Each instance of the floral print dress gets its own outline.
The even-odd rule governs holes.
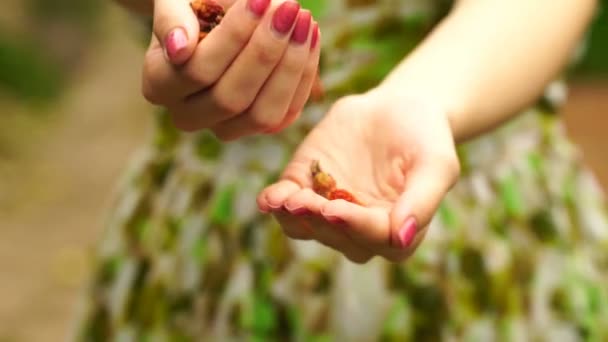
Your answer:
[[[259,190],[276,179],[299,142],[338,97],[371,88],[425,36],[449,9],[449,2],[412,0],[334,0],[330,1],[301,1],[305,7],[311,7],[323,31],[322,77],[327,95],[323,102],[308,105],[299,121],[279,135],[250,137],[224,145],[207,132],[185,135],[174,130],[164,112],[156,113],[156,131],[148,145],[141,150],[122,181],[104,235],[99,244],[94,276],[85,295],[77,324],[76,339],[86,341],[288,341],[494,341],[607,341],[608,335],[608,213],[601,190],[581,160],[580,154],[567,138],[557,112],[567,90],[559,80],[550,85],[543,100],[497,130],[458,147],[463,172],[460,181],[446,197],[418,251],[403,264],[391,264],[378,258],[363,266],[352,264],[339,254],[315,242],[294,241],[285,237],[271,216],[259,213],[254,199]]]

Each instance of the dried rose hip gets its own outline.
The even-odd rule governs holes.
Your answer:
[[[225,9],[214,0],[193,0],[190,5],[198,19],[200,28],[199,37],[199,42],[205,38],[217,25],[219,25],[225,14]],[[312,87],[310,97],[311,101],[316,102],[322,100],[324,94],[324,90],[319,75],[317,74]]]
[[[356,204],[361,204],[354,196],[353,194],[352,194],[346,190],[342,189],[336,189],[334,190],[333,190],[329,193],[327,198],[330,200],[342,199]]]
[[[311,163],[311,172],[313,180],[313,190],[318,194],[322,196],[327,198],[330,192],[336,189],[336,183],[332,176],[326,173],[321,170],[319,162],[316,160]]]
[[[225,14],[224,8],[219,4],[213,0],[194,0],[191,4],[191,6],[196,15],[198,19],[200,28],[199,37],[199,41],[205,38],[208,33],[220,23],[223,18]]]
[[[349,202],[362,205],[362,204],[353,194],[346,190],[337,188],[334,178],[329,174],[321,170],[319,162],[320,161],[314,160],[311,165],[311,171],[313,182],[313,191],[322,196],[330,200],[341,199],[345,200]]]

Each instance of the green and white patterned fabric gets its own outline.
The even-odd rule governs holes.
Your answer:
[[[254,198],[262,187],[275,179],[297,145],[337,97],[372,87],[424,37],[450,6],[443,1],[418,1],[313,0],[300,2],[312,9],[323,30],[323,78],[328,95],[324,103],[309,105],[299,121],[280,135],[252,137],[227,144],[220,143],[208,132],[184,136],[172,128],[165,113],[156,113],[157,127],[153,140],[139,154],[123,180],[103,238],[99,245],[96,268],[77,326],[78,341],[287,341],[607,341],[608,337],[608,213],[601,190],[566,136],[556,113],[567,92],[562,82],[553,83],[540,103],[496,131],[458,147],[464,172],[433,221],[425,242],[409,261],[395,265],[376,258],[364,266],[352,264],[340,255],[314,242],[298,242],[287,239],[270,216],[258,213]]]

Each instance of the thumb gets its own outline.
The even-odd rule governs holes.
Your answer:
[[[154,20],[153,25],[154,29],[154,33],[161,45],[169,62],[173,64],[181,64],[188,60],[193,53],[198,43],[199,29],[200,31],[198,20],[190,5],[189,0],[155,0],[154,5]]]
[[[439,207],[444,197],[450,189],[458,177],[458,167],[452,173],[453,168],[449,168],[439,165],[426,165],[412,169],[408,172],[407,179],[403,192],[398,199],[390,214],[391,236],[393,247],[405,249],[414,246],[417,241],[423,237],[417,233],[423,232],[425,228],[429,225],[435,213]]]

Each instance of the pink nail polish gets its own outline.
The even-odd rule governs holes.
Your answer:
[[[319,28],[317,23],[315,22],[314,21],[313,25],[311,41],[311,50],[315,48],[318,42],[319,32]]]
[[[167,36],[165,40],[165,47],[167,55],[170,59],[172,61],[178,58],[180,52],[186,48],[188,43],[188,39],[185,30],[179,27],[172,30]]]
[[[297,16],[300,9],[299,3],[291,1],[288,1],[283,3],[278,7],[273,16],[272,23],[274,30],[281,34],[285,34],[289,32],[295,21]]]
[[[303,207],[302,208],[290,209],[288,209],[289,212],[294,215],[299,216],[309,215],[312,213],[307,208]]]
[[[402,248],[408,248],[412,243],[416,234],[417,230],[417,225],[415,217],[409,217],[405,222],[398,232],[398,237]]]
[[[249,0],[248,4],[249,10],[257,16],[259,16],[259,17],[263,16],[270,3],[270,0]]]
[[[346,221],[338,217],[330,216],[325,216],[325,218],[329,223],[337,225],[346,225]]]
[[[306,42],[308,37],[309,32],[312,18],[310,11],[302,10],[299,14],[291,37],[291,41],[298,44],[302,44]]]

